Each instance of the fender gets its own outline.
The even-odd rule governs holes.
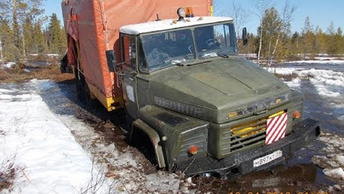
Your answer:
[[[159,144],[160,140],[161,141],[159,136],[157,132],[152,128],[141,120],[139,119],[138,119],[133,122],[133,127],[132,131],[134,130],[134,126],[135,127],[145,133],[150,139],[154,149],[159,168],[163,168],[166,167],[164,156],[162,148]]]

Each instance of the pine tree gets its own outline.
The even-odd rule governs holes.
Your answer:
[[[1,20],[0,27],[0,36],[2,45],[2,49],[3,61],[11,61],[15,59],[15,54],[14,56],[15,48],[13,42],[13,32],[8,21],[6,20]]]
[[[330,25],[327,30],[328,35],[327,46],[327,53],[331,55],[337,54],[336,53],[336,49],[335,47],[336,43],[335,30],[334,23],[331,21]]]
[[[305,20],[304,28],[302,30],[302,45],[303,57],[309,55],[312,57],[314,57],[315,53],[314,44],[315,40],[315,36],[313,30],[313,28],[310,22],[310,18],[307,16]]]
[[[23,54],[24,56],[28,53],[31,53],[33,41],[33,35],[32,37],[33,28],[32,19],[31,19],[28,17],[27,17],[24,22],[22,27],[23,33],[23,40],[24,46],[23,44],[24,50]]]
[[[48,50],[46,41],[44,32],[43,32],[41,23],[43,23],[40,21],[38,21],[34,23],[33,30],[33,45],[31,45],[31,48],[33,53],[42,54],[46,52]]]
[[[50,21],[48,29],[48,41],[49,51],[55,53],[61,54],[65,51],[66,47],[66,41],[64,36],[64,32],[63,32],[59,21],[56,14],[54,12],[51,17],[50,15]]]
[[[343,34],[342,36],[343,32],[342,30],[339,26],[336,33],[334,36],[334,40],[335,44],[334,46],[335,50],[335,54],[338,55],[344,54],[344,43]]]
[[[291,47],[290,54],[292,57],[299,58],[298,54],[302,53],[301,52],[301,40],[302,42],[300,34],[297,32],[295,32],[291,37]]]
[[[317,25],[315,32],[315,44],[314,49],[315,47],[315,53],[320,54],[326,53],[327,47],[326,43],[327,41],[327,37],[325,33],[323,33],[322,29],[318,26]]]
[[[14,45],[15,49],[13,51],[15,57],[15,61],[19,63],[19,58],[25,53],[26,49],[24,48],[26,43],[25,38],[23,34],[23,27],[27,17],[34,19],[39,16],[43,13],[43,9],[40,9],[43,0],[0,0],[0,11],[2,18],[6,20],[11,22],[10,24],[12,31],[13,36],[12,37],[12,41]]]

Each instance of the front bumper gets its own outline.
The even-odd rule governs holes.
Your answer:
[[[215,173],[221,176],[233,176],[239,174],[245,174],[250,172],[257,171],[271,167],[284,162],[287,156],[304,147],[315,139],[320,133],[320,129],[319,122],[315,120],[310,119],[306,119],[293,127],[293,132],[284,138],[278,141],[267,146],[261,147],[256,149],[248,150],[236,153],[229,156],[221,160],[219,160],[209,157],[198,158],[178,164],[178,169],[189,175],[207,173]],[[279,150],[281,150],[283,154],[281,157],[261,166],[257,167],[253,167],[253,161],[258,158],[265,156]]]

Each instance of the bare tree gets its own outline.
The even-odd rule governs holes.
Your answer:
[[[233,17],[235,21],[235,26],[236,32],[238,39],[241,35],[241,30],[245,24],[246,24],[250,17],[251,13],[252,12],[248,9],[245,9],[239,4],[233,1],[231,9],[231,13],[233,13],[232,17]]]

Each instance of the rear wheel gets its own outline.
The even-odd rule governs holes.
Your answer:
[[[82,89],[83,95],[83,101],[85,104],[86,105],[89,107],[94,108],[95,104],[96,104],[96,100],[94,99],[92,99],[91,95],[92,95],[90,90],[86,82],[84,81]]]
[[[92,99],[90,90],[86,82],[83,74],[76,72],[79,70],[76,70],[75,72],[75,76],[76,82],[75,80],[76,92],[76,96],[78,100],[84,104],[89,107],[94,107],[96,100],[94,99]]]

